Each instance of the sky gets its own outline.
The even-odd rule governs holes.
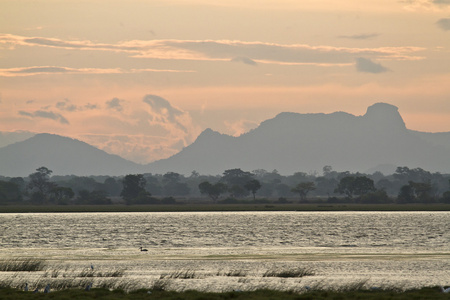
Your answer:
[[[79,139],[106,151],[140,163],[146,163],[171,156],[190,144],[206,128],[236,136],[255,128],[263,121],[283,112],[312,113],[328,113],[342,111],[357,115],[364,115],[368,106],[378,102],[385,102],[397,106],[409,129],[428,132],[450,132],[450,0],[226,0],[126,0],[0,0],[0,132],[25,131],[53,133]]]

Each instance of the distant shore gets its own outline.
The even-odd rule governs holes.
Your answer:
[[[238,211],[297,211],[312,212],[316,211],[320,212],[333,211],[431,211],[450,211],[450,204],[275,204],[250,204],[184,204],[162,205],[8,205],[0,206],[0,213],[31,213],[86,212],[205,212]]]

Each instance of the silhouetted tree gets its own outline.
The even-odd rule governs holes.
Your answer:
[[[0,203],[2,203],[17,202],[22,201],[22,195],[19,187],[16,183],[9,181],[0,181]]]
[[[45,167],[41,167],[35,170],[38,172],[30,174],[29,177],[28,189],[32,193],[31,198],[33,202],[38,204],[42,204],[48,201],[49,193],[52,189],[56,187],[56,185],[49,181],[52,171]]]
[[[50,197],[51,201],[55,204],[68,204],[69,200],[73,198],[74,197],[74,193],[72,189],[67,187],[61,187],[57,186],[50,190]]]
[[[138,198],[141,194],[146,194],[145,186],[146,182],[142,174],[134,174],[136,175],[129,174],[124,177],[123,182],[123,189],[121,193],[121,197],[125,200],[127,204],[132,204],[134,199]]]
[[[365,194],[369,192],[375,191],[374,183],[373,180],[365,176],[346,176],[341,179],[335,191],[336,192],[342,194],[346,194],[348,198],[353,198],[353,195],[357,195],[360,196]]]
[[[169,172],[163,175],[164,193],[164,194],[168,196],[184,196],[189,194],[190,190],[186,183],[180,181],[182,177],[180,174],[173,172]]]
[[[215,202],[219,198],[221,194],[225,193],[227,190],[227,186],[224,184],[220,182],[213,184],[207,181],[203,182],[198,185],[201,194],[206,194]]]
[[[299,194],[300,198],[301,201],[305,201],[306,199],[307,194],[311,191],[316,189],[315,183],[310,181],[308,182],[301,182],[291,189],[292,192],[297,193]]]
[[[244,171],[238,168],[239,169],[231,169],[225,170],[221,179],[221,181],[225,182],[229,185],[227,186],[232,186],[237,185],[242,186],[252,179],[253,175],[252,173]]]
[[[243,186],[251,180],[254,175],[252,173],[244,171],[238,168],[239,169],[229,169],[224,171],[221,181],[226,183],[228,187],[228,190],[233,197],[242,197],[247,196],[250,192]]]
[[[261,188],[261,185],[259,181],[255,179],[253,179],[244,184],[244,188],[251,192],[253,195],[253,199],[255,199],[256,192]]]
[[[399,194],[397,198],[398,202],[401,203],[424,202],[424,203],[433,201],[432,192],[432,186],[430,183],[409,181],[408,185],[402,186]]]
[[[408,184],[409,185],[403,185],[401,188],[397,197],[397,202],[400,203],[411,203],[415,201],[415,197],[414,192],[412,187]]]

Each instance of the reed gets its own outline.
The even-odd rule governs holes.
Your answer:
[[[0,262],[0,271],[7,272],[29,272],[40,271],[44,270],[45,266],[46,265],[44,260],[34,259],[15,259],[13,260]]]
[[[123,277],[125,273],[125,270],[123,269],[115,269],[113,270],[100,272],[95,272],[91,270],[84,270],[80,272],[77,276],[78,277],[86,277],[90,278],[95,277]]]
[[[196,274],[195,270],[191,270],[190,269],[186,270],[183,270],[175,271],[169,274],[165,273],[160,275],[160,279],[192,279],[196,278]]]
[[[245,270],[230,270],[228,271],[218,271],[216,275],[219,276],[237,277],[246,277],[248,274],[249,273]]]
[[[308,268],[292,268],[294,269],[278,270],[267,270],[263,275],[263,277],[272,277],[291,278],[295,278],[307,276],[311,276],[315,275],[314,271]]]

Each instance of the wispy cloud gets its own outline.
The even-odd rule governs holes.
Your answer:
[[[57,121],[62,124],[69,124],[69,122],[65,117],[58,113],[55,113],[51,111],[37,110],[38,111],[29,112],[23,111],[19,111],[19,115],[20,115],[32,118],[40,118],[49,119]]]
[[[256,66],[254,65],[258,65],[256,64],[258,63],[253,60],[247,57],[236,57],[230,60],[233,62],[240,62],[246,64]]]
[[[165,123],[170,123],[174,124],[181,129],[187,133],[187,128],[180,122],[178,118],[184,114],[181,110],[174,107],[165,99],[159,96],[155,95],[146,95],[143,100],[143,102],[149,104],[151,111],[155,113],[159,120]]]
[[[166,158],[171,155],[178,153],[182,148],[193,142],[201,130],[194,122],[189,113],[173,105],[167,100],[160,96],[150,94],[144,96],[141,101],[134,102],[126,100],[122,100],[116,97],[106,102],[106,108],[116,110],[116,113],[101,116],[97,115],[90,117],[90,120],[100,122],[107,125],[108,130],[101,133],[91,134],[84,134],[82,139],[108,152],[117,154],[137,162],[146,163],[158,159]],[[124,107],[124,103],[130,104]],[[89,123],[88,119],[83,122]]]
[[[372,61],[372,60],[360,57],[356,59],[356,68],[358,72],[372,73],[374,74],[386,72],[389,70],[380,64]]]
[[[422,9],[438,11],[439,10],[446,9],[450,4],[450,0],[399,0],[399,2],[404,4],[406,9],[409,10],[424,10]]]
[[[55,107],[60,110],[63,111],[71,112],[80,111],[90,110],[97,109],[97,106],[93,104],[88,104],[90,103],[81,106],[73,104],[69,99],[64,99],[64,101],[60,101],[55,104]]]
[[[193,72],[195,71],[183,70],[172,70],[150,69],[133,69],[127,70],[116,68],[73,68],[53,66],[35,66],[31,67],[11,68],[0,69],[0,76],[7,77],[11,77],[30,76],[48,74],[125,74],[147,72],[164,72],[189,73]]]
[[[372,58],[397,59],[407,60],[422,59],[412,54],[426,49],[418,47],[389,47],[367,48],[356,48],[325,46],[313,46],[305,44],[283,44],[260,42],[253,42],[226,40],[136,40],[119,42],[115,44],[96,43],[89,41],[66,41],[52,38],[34,37],[26,37],[14,35],[0,35],[0,43],[8,44],[12,47],[21,46],[32,46],[47,47],[74,50],[89,50],[119,52],[125,53],[131,57],[139,58],[214,61],[238,61],[250,64],[262,63],[283,64],[303,64],[301,63],[324,65],[343,64],[351,62],[357,57],[363,56]],[[370,35],[348,36],[354,38],[369,38],[375,36]],[[67,72],[68,70],[50,69],[49,71]],[[124,70],[112,69],[113,72],[122,72]],[[130,70],[135,73],[143,70]],[[175,72],[177,70],[165,70]]]
[[[432,0],[431,2],[434,4],[439,5],[450,5],[450,0]]]
[[[346,35],[342,35],[338,37],[341,38],[348,39],[361,40],[365,40],[374,38],[379,36],[380,35],[376,33],[372,33],[370,34],[364,34]]]
[[[257,127],[258,127],[259,123],[253,121],[245,120],[237,120],[239,121],[235,121],[229,122],[231,121],[224,121],[225,125],[229,131],[234,136],[239,136]]]

